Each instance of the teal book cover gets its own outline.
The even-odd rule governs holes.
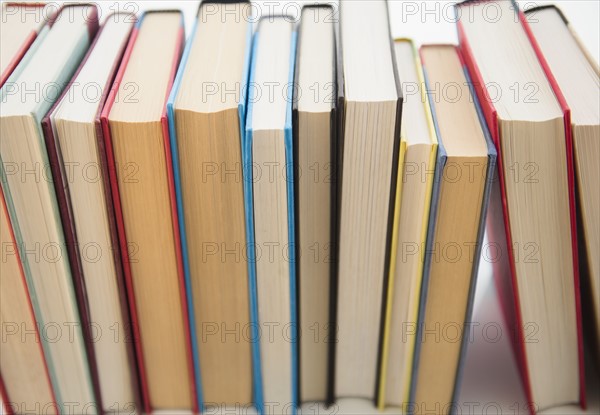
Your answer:
[[[68,411],[68,402],[78,402],[98,408],[92,378],[87,359],[87,343],[78,305],[78,290],[74,285],[52,177],[49,168],[50,164],[41,125],[42,119],[58,99],[82,61],[98,29],[98,14],[96,6],[85,5],[73,13],[73,19],[60,18],[67,8],[81,6],[71,5],[62,8],[40,34],[13,73],[0,90],[2,105],[2,142],[0,148],[2,187],[19,251],[37,324],[43,328],[55,326],[58,333],[41,330],[40,337],[57,403],[62,411]],[[8,126],[10,118],[23,120],[20,131],[14,131]],[[39,220],[46,223],[43,237],[37,236]],[[70,335],[65,331],[70,324],[72,328]],[[29,155],[25,156],[23,145],[27,147]],[[76,378],[81,380],[76,384],[72,380]],[[63,307],[55,306],[58,300]]]

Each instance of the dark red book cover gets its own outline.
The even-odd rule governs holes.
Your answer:
[[[80,316],[82,323],[94,391],[99,408],[102,414],[102,393],[99,381],[98,368],[91,329],[92,318],[89,310],[88,293],[86,289],[73,214],[67,176],[64,170],[60,146],[54,134],[52,122],[52,116],[60,103],[69,90],[70,83],[41,122],[46,146],[66,242],[70,265],[73,277]],[[100,159],[100,168],[104,182],[107,207],[107,215],[111,229],[111,236],[117,275],[117,282],[119,290],[122,319],[125,324],[126,339],[133,385],[132,390],[136,392],[136,406],[139,406],[139,388],[137,384],[137,371],[135,355],[130,339],[132,339],[130,319],[128,309],[120,253],[118,249],[117,235],[111,197],[108,169],[104,147],[104,142],[99,125],[99,118],[105,102],[110,90],[125,47],[122,45],[117,58],[113,63],[109,78],[104,88],[95,119],[98,142],[98,151]],[[97,33],[89,49],[80,65],[73,76],[71,82],[75,80],[94,49],[103,30],[104,26],[98,30],[97,26],[92,31]],[[110,19],[112,14],[106,18]]]
[[[167,10],[153,10],[140,17],[139,21],[133,31],[112,89],[100,118],[102,132],[106,151],[110,181],[122,260],[136,351],[144,411],[148,413],[152,412],[144,357],[139,329],[139,323],[127,242],[113,149],[108,118],[118,92],[119,86],[125,72],[139,33],[139,29],[145,15],[154,12],[163,12]],[[189,330],[189,317],[187,307],[187,293],[185,289],[183,266],[175,192],[166,105],[169,94],[172,87],[182,53],[185,39],[185,34],[182,20],[167,89],[165,92],[164,105],[161,121],[166,158],[172,219],[172,224],[175,240],[181,304],[184,320],[186,343],[186,357],[188,362],[189,384],[193,405],[192,409],[195,414],[199,412],[194,374],[191,344],[191,336]]]
[[[494,263],[494,277],[505,318],[513,330],[510,330],[513,345],[531,413],[534,414],[536,410],[533,400],[524,342],[525,336],[517,286],[513,243],[510,228],[508,206],[505,187],[505,180],[497,112],[485,87],[485,83],[473,54],[461,21],[457,20],[457,25],[460,49],[472,79],[492,137],[498,151],[498,180],[494,181],[488,217],[488,230],[491,240],[499,243],[503,258],[508,258],[507,262],[501,260]],[[564,114],[565,134],[567,157],[566,161],[568,174],[572,250],[577,322],[580,389],[580,404],[585,409],[585,377],[584,373],[580,289],[578,259],[574,174],[570,110],[535,40],[524,15],[514,2],[514,7],[518,12],[518,17],[527,35]],[[487,0],[467,0],[460,4],[472,2],[483,2]]]
[[[142,406],[141,392],[139,382],[136,352],[134,346],[136,339],[133,332],[134,324],[129,309],[126,284],[121,253],[119,246],[119,239],[114,204],[112,197],[111,182],[109,171],[109,166],[101,122],[101,115],[108,98],[116,81],[116,76],[128,44],[127,41],[120,51],[118,57],[113,63],[108,83],[105,87],[101,100],[101,104],[95,117],[95,126],[97,139],[97,146],[101,164],[100,166],[107,206],[111,240],[111,245],[113,248],[113,256],[115,263],[115,269],[117,273],[117,279],[119,294],[119,301],[123,320],[125,323],[126,340],[132,383],[132,389],[135,393],[136,405],[137,410],[141,412]],[[137,20],[136,16],[132,15],[132,19]],[[131,39],[133,28],[129,38]]]
[[[40,23],[40,26],[35,30],[31,31],[20,46],[16,54],[11,59],[5,70],[0,75],[0,88],[4,84],[17,66],[31,45],[35,40],[39,32],[44,25]],[[16,6],[26,8],[42,8],[46,5],[42,3],[9,2],[8,2],[3,4],[4,7]]]
[[[44,363],[44,374],[46,382],[50,391],[53,406],[57,409],[58,414],[58,407],[56,399],[45,357],[43,347],[41,342],[37,323],[32,305],[24,271],[18,250],[16,250],[21,280],[26,294],[27,294],[28,310],[32,320],[35,324],[34,327],[36,340],[40,354]],[[7,389],[1,374],[0,372],[0,397],[4,405],[7,415],[15,414],[10,403],[10,399],[8,395]],[[2,188],[0,185],[0,203],[2,206],[2,214],[9,218],[9,212],[6,204]],[[13,229],[9,226],[10,239],[15,246],[17,246],[17,244]]]

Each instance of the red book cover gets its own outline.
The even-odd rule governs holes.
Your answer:
[[[33,42],[44,25],[40,21],[40,25],[35,29],[31,31],[20,46],[16,54],[11,59],[4,71],[0,75],[0,88],[4,84],[17,66]],[[3,4],[3,7],[20,7],[25,9],[38,8],[40,9],[40,17],[42,17],[41,9],[46,5],[42,3],[8,2]]]
[[[586,409],[585,380],[584,353],[583,346],[583,327],[582,323],[580,279],[577,225],[574,159],[571,120],[571,113],[566,100],[536,40],[523,12],[519,9],[519,19],[523,26],[529,40],[543,69],[546,76],[564,113],[565,132],[567,156],[567,169],[568,175],[571,237],[573,257],[573,264],[576,308],[579,364],[580,402],[582,408]]]
[[[87,53],[75,73],[59,98],[42,121],[42,127],[59,208],[74,282],[80,315],[82,321],[94,391],[102,414],[102,393],[99,380],[98,365],[95,355],[94,344],[91,329],[93,319],[90,315],[88,293],[86,288],[72,208],[67,176],[64,170],[60,146],[55,136],[52,121],[54,112],[85,65],[96,45],[104,27],[103,25],[98,31]],[[112,203],[108,170],[104,142],[100,125],[100,116],[111,87],[125,49],[124,44],[119,52],[118,57],[113,63],[107,83],[104,88],[95,119],[98,149],[100,160],[100,168],[104,183],[107,207],[107,215],[111,232],[112,246],[118,248],[118,240]],[[131,390],[136,391],[136,406],[139,406],[136,359],[131,342],[131,327],[119,249],[114,249],[113,254],[117,276],[117,283],[119,290],[119,301],[123,315],[122,320],[125,324],[126,339],[133,385]],[[107,17],[108,21],[114,13]]]
[[[44,363],[44,374],[47,385],[51,395],[53,408],[56,408],[56,413],[58,413],[58,406],[50,378],[49,372],[44,355],[43,347],[41,342],[37,323],[32,305],[24,271],[18,250],[16,250],[21,280],[24,290],[27,295],[28,310],[31,317],[31,321],[35,322],[34,327],[36,340],[40,354]],[[7,415],[14,414],[14,411],[10,403],[11,402],[3,379],[0,372],[0,397],[6,411]],[[2,188],[0,185],[0,203],[2,212],[0,214],[5,215],[7,219],[10,217]],[[10,239],[15,246],[17,246],[17,244],[13,229],[9,226]]]
[[[0,373],[0,399],[2,402],[2,407],[0,407],[0,411],[1,410],[5,411],[6,415],[14,415],[14,413],[10,405],[9,406],[9,401],[7,393]]]
[[[142,15],[133,31],[111,91],[108,97],[100,118],[107,158],[109,175],[121,252],[121,256],[126,285],[136,351],[144,411],[148,413],[152,411],[150,400],[146,369],[139,328],[139,321],[133,284],[133,280],[128,250],[128,245],[119,190],[118,181],[109,123],[109,115],[118,92],[119,87],[136,43],[140,27],[146,14],[154,12],[162,12],[166,10],[155,10]],[[183,266],[173,174],[171,151],[166,108],[166,104],[176,73],[183,50],[185,34],[182,20],[167,89],[165,92],[164,107],[161,119],[169,185],[172,225],[176,246],[177,268],[182,311],[184,317],[186,348],[186,358],[188,362],[189,384],[193,405],[192,409],[195,414],[199,412],[193,366],[193,361],[189,328],[189,317],[187,307],[187,294],[185,288]]]
[[[508,262],[498,261],[494,263],[494,277],[505,317],[511,328],[512,341],[530,410],[533,415],[535,411],[524,343],[525,336],[517,285],[513,244],[510,228],[508,206],[506,195],[502,148],[500,144],[500,133],[497,112],[485,87],[485,83],[473,54],[462,23],[459,19],[457,23],[459,46],[470,74],[492,137],[498,151],[498,179],[494,183],[490,203],[487,227],[490,234],[490,239],[500,244],[499,248],[503,254],[507,252]],[[571,234],[573,257],[573,265],[578,341],[578,356],[580,387],[580,405],[585,409],[585,381],[583,359],[582,329],[578,259],[574,175],[570,110],[534,38],[524,15],[513,2],[519,20],[527,35],[564,114],[565,133],[567,156]],[[482,2],[486,0],[467,0],[460,4],[472,2]],[[509,274],[509,278],[504,277]]]

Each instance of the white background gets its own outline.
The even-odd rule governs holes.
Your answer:
[[[516,370],[516,366],[508,344],[506,328],[504,334],[496,344],[476,334],[468,352],[461,398],[460,410],[462,414],[499,413],[508,414],[525,413],[525,400]],[[410,37],[419,45],[425,43],[457,43],[456,30],[452,5],[455,1],[411,1],[389,0],[392,37]],[[600,53],[600,0],[536,1],[522,1],[518,4],[524,9],[543,4],[555,4],[560,7],[597,63]],[[186,34],[190,32],[193,25],[199,1],[121,1],[105,0],[97,3],[101,9],[101,18],[113,11],[136,11],[166,8],[180,8],[185,14]],[[482,260],[477,290],[476,303],[473,320],[483,326],[488,322],[503,324],[494,288],[492,284],[489,264]],[[337,407],[327,409],[311,405],[305,406],[302,412],[306,414],[377,414],[371,402],[347,399],[339,402]],[[576,407],[557,408],[545,413],[560,414],[583,413],[600,414],[598,379],[590,364],[585,364],[593,386],[588,389],[589,410],[584,413]],[[297,18],[302,4],[315,2],[300,1],[260,0],[254,2],[263,14],[285,12]],[[214,415],[230,413],[224,410],[208,411]],[[399,413],[388,409],[385,413]]]
[[[456,31],[452,5],[457,1],[441,0],[413,0],[409,1],[395,0],[389,0],[389,4],[392,33],[392,37],[411,37],[419,44],[426,43],[457,43]],[[519,0],[520,9],[525,9],[544,4],[555,4],[559,6],[578,33],[594,58],[598,61],[600,45],[600,27],[599,23],[600,7],[600,0],[569,0],[565,1],[531,0]],[[138,11],[165,8],[180,8],[185,14],[186,32],[189,33],[194,21],[199,2],[195,1],[121,1],[117,7],[116,2],[111,0],[100,1],[104,16],[111,11],[122,10],[134,10]],[[258,10],[265,12],[286,13],[297,18],[301,5],[309,3],[316,3],[320,1],[294,0],[254,0]]]

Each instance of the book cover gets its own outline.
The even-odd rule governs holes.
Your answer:
[[[1,405],[0,409],[3,409],[6,413],[6,415],[14,415],[14,412],[9,404],[9,400],[4,384],[4,383],[2,378],[0,374],[0,397]]]
[[[242,134],[242,157],[243,173],[246,228],[248,255],[247,253],[250,299],[250,313],[251,329],[250,338],[253,339],[252,348],[253,372],[253,392],[255,407],[262,413],[263,403],[260,348],[259,340],[260,338],[258,322],[258,306],[256,272],[256,255],[253,247],[255,246],[254,227],[253,190],[252,167],[252,144],[251,123],[244,123]],[[253,74],[256,60],[255,56],[250,51],[250,66],[248,84],[254,82]],[[242,109],[240,106],[240,116],[244,111],[246,114],[246,120],[251,120],[252,112],[252,107],[247,101]],[[254,50],[258,33],[251,39],[251,50]]]

